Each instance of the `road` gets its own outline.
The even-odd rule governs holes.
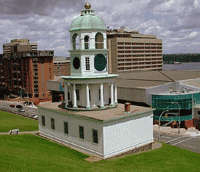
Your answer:
[[[174,134],[161,133],[160,141],[171,145],[174,146],[186,149],[200,154],[200,135],[194,136],[186,136],[182,135]],[[158,140],[158,132],[156,131],[154,131],[154,139],[157,140]]]
[[[32,108],[28,106],[25,106],[23,105],[23,110],[24,108],[25,112],[20,112],[19,113],[18,108],[10,107],[11,104],[15,104],[15,105],[19,104],[21,105],[23,104],[18,103],[9,102],[5,101],[0,101],[0,109],[4,111],[6,111],[19,115],[29,117],[30,114],[33,114],[38,115],[38,108],[36,107],[37,108]]]

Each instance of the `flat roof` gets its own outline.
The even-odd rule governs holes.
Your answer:
[[[67,114],[72,115],[94,119],[100,121],[107,121],[122,118],[128,117],[133,115],[137,115],[144,112],[153,111],[154,109],[148,107],[144,107],[132,105],[130,105],[130,114],[125,113],[124,108],[124,104],[118,104],[118,106],[116,108],[103,110],[95,111],[75,111],[64,109],[64,104],[59,102],[43,102],[38,105],[39,109],[40,107],[49,109],[53,109],[60,112],[69,113]]]
[[[131,88],[145,88],[152,87],[165,84],[172,82],[181,81],[184,83],[188,80],[187,85],[197,86],[195,87],[197,87],[200,82],[200,80],[197,78],[200,78],[200,71],[136,71],[132,72],[125,72],[119,73],[119,77],[117,77],[117,81],[118,87]],[[193,79],[196,79],[192,81],[189,81]]]
[[[123,88],[137,88],[144,89],[155,86],[162,85],[172,82],[180,81],[185,84],[197,87],[200,87],[200,71],[135,71],[131,72],[122,72],[117,74],[120,75],[116,78],[117,80],[117,86]],[[60,77],[58,77],[54,76],[54,79],[49,81],[59,82],[63,82],[64,80]],[[67,79],[69,77],[68,75]],[[192,80],[193,78],[193,82]]]

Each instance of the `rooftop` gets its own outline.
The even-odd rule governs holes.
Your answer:
[[[145,112],[152,111],[154,110],[151,108],[138,106],[132,105],[130,107],[130,113],[126,113],[124,110],[124,104],[118,104],[118,106],[116,108],[104,110],[94,111],[72,111],[64,109],[64,104],[59,102],[53,102],[55,103],[49,102],[41,102],[38,107],[41,108],[45,108],[50,110],[52,109],[57,111],[66,113],[67,114],[72,115],[94,119],[100,121],[106,121],[113,120],[115,119],[128,117],[133,115],[137,115]]]
[[[185,83],[185,84],[194,86],[199,87],[200,80],[198,80],[199,77],[200,79],[200,71],[143,71],[135,72],[137,71],[133,72],[127,72],[119,73],[119,78],[118,76],[117,81],[118,87],[137,88],[145,88],[152,87],[165,84],[172,82],[175,82],[180,81]],[[196,80],[192,82],[190,80],[192,79],[197,79],[197,81]]]

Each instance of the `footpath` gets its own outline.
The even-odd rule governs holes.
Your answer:
[[[39,134],[39,131],[24,131],[22,132],[18,132],[18,134],[34,134],[35,135]],[[0,132],[0,135],[10,135],[9,132]],[[17,135],[15,133],[11,135]]]
[[[178,134],[178,135],[187,136],[200,136],[200,131],[194,127],[188,128],[188,130],[184,129],[185,128],[180,128],[180,133],[179,135],[178,133],[179,129],[178,128],[164,127],[160,126],[160,133],[164,133],[177,135]],[[154,126],[153,124],[153,130],[159,132],[159,127],[156,123]]]

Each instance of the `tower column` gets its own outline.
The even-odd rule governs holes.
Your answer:
[[[114,100],[113,89],[114,85],[112,81],[111,83],[111,104],[109,105],[113,107],[114,105]]]
[[[103,110],[105,108],[104,105],[103,91],[103,84],[102,82],[100,87],[101,99],[101,104],[100,106]]]
[[[89,84],[86,84],[86,96],[87,102],[86,109],[89,110],[90,109],[90,105],[89,94]]]
[[[65,94],[65,108],[69,107],[68,106],[68,87],[67,83],[64,84],[65,88],[64,86]]]
[[[73,84],[73,108],[78,108],[77,103],[77,99],[76,90],[76,86],[77,85]]]
[[[114,103],[117,105],[118,104],[117,99],[117,82],[115,82],[115,99]]]

